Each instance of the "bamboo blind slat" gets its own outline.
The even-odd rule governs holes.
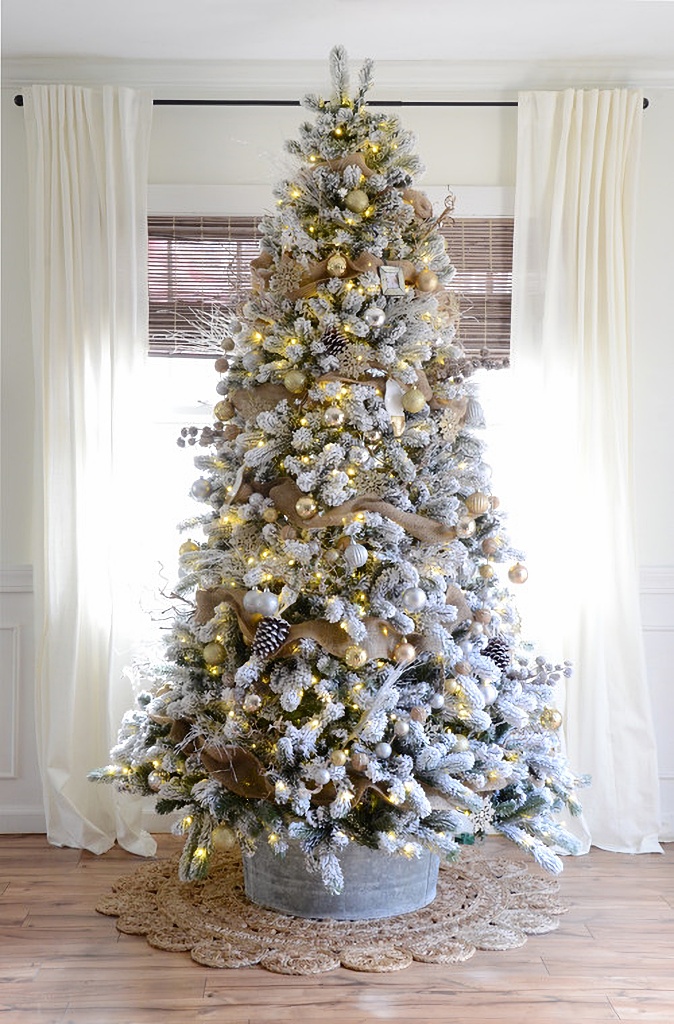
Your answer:
[[[204,338],[204,325],[213,309],[233,309],[251,288],[250,263],[260,252],[258,218],[238,217],[151,216],[149,220],[149,336],[150,354],[156,356],[213,356],[213,348]],[[451,286],[459,298],[461,314],[458,336],[468,356],[477,364],[504,365],[509,361],[513,223],[511,218],[483,219],[456,219],[441,226],[449,253],[457,272]]]

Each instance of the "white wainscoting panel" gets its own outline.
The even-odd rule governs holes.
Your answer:
[[[658,750],[662,826],[661,839],[665,841],[674,841],[674,745],[671,740],[674,729],[674,567],[668,566],[642,567],[640,580],[642,616],[646,661]]]
[[[0,833],[45,832],[45,820],[37,759],[37,748],[35,734],[33,597],[32,568],[28,565],[0,568]]]

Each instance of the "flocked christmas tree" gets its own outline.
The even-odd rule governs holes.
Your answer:
[[[155,793],[159,812],[183,811],[177,829],[185,834],[181,878],[203,878],[214,850],[237,840],[246,852],[265,842],[281,855],[294,840],[333,892],[343,885],[338,853],[350,842],[413,858],[424,848],[452,858],[469,837],[493,830],[512,839],[552,872],[562,867],[555,850],[574,850],[574,842],[554,817],[564,806],[576,813],[575,779],[561,753],[555,689],[568,667],[553,666],[522,643],[510,585],[524,582],[527,572],[508,542],[483,456],[482,415],[467,359],[455,339],[455,304],[447,288],[454,273],[430,203],[412,184],[422,167],[397,117],[370,110],[365,101],[372,66],[364,63],[356,95],[349,95],[346,56],[339,47],[331,55],[334,95],[304,100],[314,117],[287,146],[297,169],[275,189],[278,210],[262,219],[262,255],[253,263],[253,290],[231,321],[215,368],[222,373],[214,424],[203,428],[193,494],[205,507],[197,520],[205,539],[181,545],[180,603],[167,641],[166,659],[148,674],[136,709],[126,715],[111,765],[91,775],[133,793]]]

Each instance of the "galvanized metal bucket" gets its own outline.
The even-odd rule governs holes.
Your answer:
[[[245,891],[249,899],[256,904],[294,916],[306,918],[327,918],[339,920],[364,920],[384,918],[411,912],[429,904],[435,898],[439,863],[439,857],[425,850],[419,858],[408,858],[370,849],[351,843],[339,855],[345,882],[342,893],[334,895],[326,889],[319,875],[307,873],[303,853],[297,845],[291,845],[284,857],[275,855],[267,845],[262,842],[254,854],[243,858]]]

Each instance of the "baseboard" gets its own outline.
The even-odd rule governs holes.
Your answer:
[[[0,825],[0,834],[16,834],[37,833],[42,834],[46,833],[46,818],[42,807],[20,807],[4,806],[2,810]]]

